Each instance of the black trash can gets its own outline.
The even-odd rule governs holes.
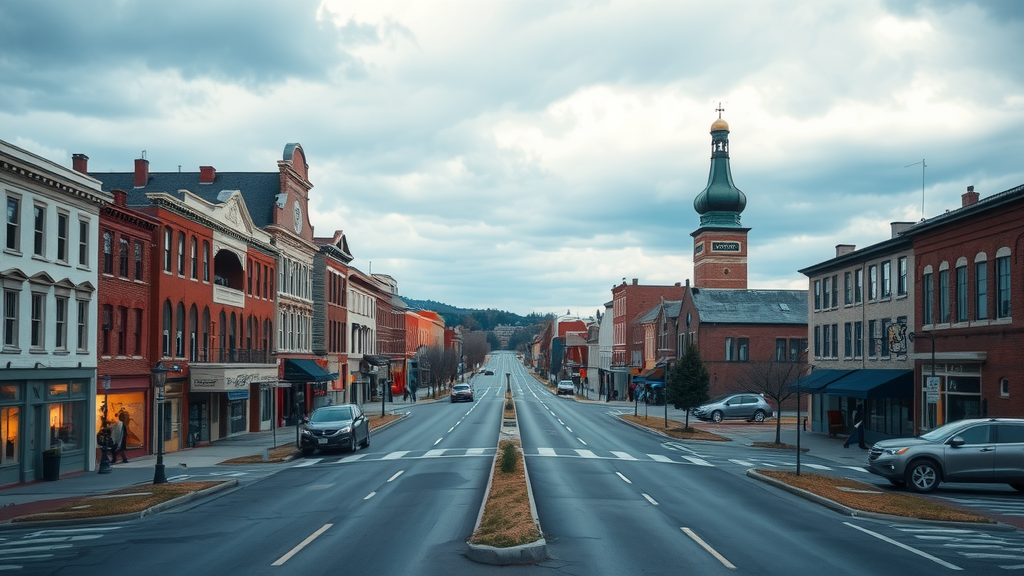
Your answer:
[[[42,456],[43,460],[43,480],[50,481],[55,481],[60,479],[60,464],[61,456],[59,451],[55,452],[55,453],[49,450],[44,451]]]

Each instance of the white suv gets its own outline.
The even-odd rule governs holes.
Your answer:
[[[574,394],[574,383],[570,380],[562,380],[558,382],[556,390],[557,395],[570,395],[570,396]]]

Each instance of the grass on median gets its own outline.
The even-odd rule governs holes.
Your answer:
[[[868,512],[929,520],[983,523],[994,523],[990,518],[941,504],[928,498],[904,493],[888,492],[876,486],[855,481],[847,478],[805,473],[798,476],[793,472],[776,470],[757,470],[758,473],[833,501],[851,508]]]
[[[668,420],[668,427],[666,427],[664,418],[637,416],[625,414],[619,417],[630,422],[670,436],[676,438],[694,440],[730,441],[730,439],[707,431],[691,427],[685,429],[685,423],[674,420]]]
[[[26,522],[48,520],[80,519],[136,513],[167,501],[212,487],[223,482],[183,482],[159,484],[143,484],[99,495],[83,497],[63,505],[50,511],[14,518],[11,522]]]
[[[505,440],[499,443],[498,452],[502,453],[509,444],[516,455],[515,465],[511,472],[502,472],[502,458],[496,458],[491,487],[480,526],[470,539],[471,543],[502,548],[521,545],[536,541],[541,537],[531,513],[525,470],[518,441]]]

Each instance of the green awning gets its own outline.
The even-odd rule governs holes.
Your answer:
[[[312,359],[296,359],[286,358],[284,364],[284,375],[283,380],[291,382],[327,382],[336,380],[340,375],[337,373],[329,373],[321,367]]]

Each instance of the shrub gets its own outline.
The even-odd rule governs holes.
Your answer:
[[[515,446],[512,442],[507,442],[502,445],[501,466],[502,473],[511,473],[515,471],[517,459],[517,451]]]

